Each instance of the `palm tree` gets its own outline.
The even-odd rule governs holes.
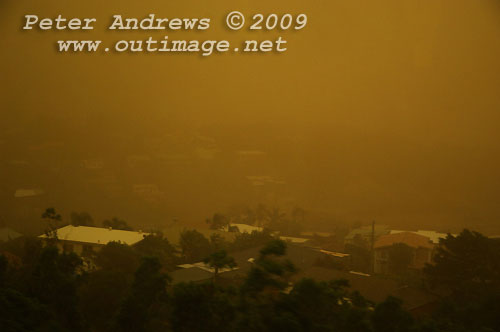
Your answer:
[[[286,215],[286,213],[282,212],[279,207],[275,207],[270,210],[267,211],[267,225],[270,229],[275,230],[282,230],[285,223]]]

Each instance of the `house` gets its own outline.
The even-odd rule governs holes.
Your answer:
[[[38,196],[39,196],[45,193],[44,192],[42,189],[35,188],[33,189],[27,189],[19,188],[21,189],[17,189],[14,193],[14,197],[17,198],[31,197]]]
[[[365,298],[370,301],[375,303],[379,303],[387,299],[388,296],[397,297],[403,301],[402,307],[415,317],[421,317],[430,314],[439,302],[440,296],[422,288],[405,285],[401,285],[397,280],[376,276],[371,276],[367,274],[343,271],[314,266],[301,271],[293,277],[293,281],[296,282],[303,278],[310,278],[318,281],[343,280],[347,280],[349,284],[348,291],[357,291]]]
[[[284,241],[296,244],[302,244],[307,242],[311,239],[306,238],[302,238],[286,236],[280,236],[279,238]]]
[[[232,231],[234,230],[241,233],[252,233],[253,231],[262,232],[263,230],[263,228],[261,227],[253,226],[245,224],[233,223],[231,223],[228,228],[228,231]]]
[[[7,242],[11,240],[13,240],[22,236],[23,235],[19,233],[12,229],[7,227],[2,227],[4,228],[0,228],[0,242]]]
[[[422,269],[426,263],[430,263],[432,259],[432,253],[435,245],[430,238],[422,235],[411,232],[403,232],[399,233],[383,235],[374,243],[374,272],[380,274],[388,274],[391,261],[390,254],[391,248],[396,244],[404,244],[411,248],[411,259],[408,267],[415,269]]]
[[[56,230],[57,240],[58,240],[56,244],[60,250],[67,252],[73,252],[79,255],[84,255],[87,253],[99,251],[102,247],[111,242],[118,242],[132,246],[141,241],[150,234],[139,231],[133,231],[117,230],[110,228],[104,228],[81,226],[76,226],[68,225]],[[45,234],[38,237],[47,240],[48,238]]]

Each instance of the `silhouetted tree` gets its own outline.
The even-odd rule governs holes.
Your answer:
[[[94,226],[94,222],[92,217],[86,212],[82,212],[80,213],[76,212],[72,212],[70,216],[71,221],[71,225],[76,226]]]
[[[137,253],[134,249],[127,245],[122,243],[116,242],[110,242],[99,251],[96,256],[95,262],[98,267],[102,269],[113,271],[117,271],[124,274],[131,275],[135,272],[139,265],[139,258]]]
[[[62,225],[62,216],[56,212],[57,211],[53,208],[47,208],[44,212],[41,217],[46,223],[45,235],[46,235],[49,240],[57,240],[57,229],[61,227]]]
[[[235,316],[238,309],[236,305],[236,294],[232,290],[215,287],[211,284],[181,283],[173,287],[171,298],[171,312],[170,319],[173,331],[178,332],[205,331],[244,331],[241,329],[237,329],[234,325]]]
[[[158,259],[154,257],[145,257],[135,274],[135,278],[131,290],[130,294],[124,301],[116,320],[116,327],[118,331],[150,332],[157,331],[163,331],[167,328],[166,316],[166,309],[167,297],[166,288],[170,280],[167,274],[161,272],[161,265]]]
[[[496,239],[490,239],[484,236],[479,233],[470,231],[466,229],[457,236],[448,235],[445,239],[441,239],[434,258],[434,263],[426,266],[425,271],[428,278],[433,285],[443,286],[451,288],[455,292],[462,292],[473,289],[477,291],[479,287],[483,288],[487,287],[496,289],[500,289],[500,241]]]
[[[59,254],[57,248],[49,246],[42,250],[38,261],[29,280],[29,294],[48,307],[56,316],[58,321],[67,328],[73,331],[78,331],[83,330],[84,326],[82,318],[78,309],[77,282],[77,277],[78,269],[82,263],[81,259],[73,253],[65,253]]]
[[[215,213],[211,218],[206,218],[206,223],[209,225],[210,229],[217,230],[221,230],[227,228],[229,225],[229,219],[224,215],[219,213]]]
[[[296,272],[295,266],[287,259],[282,258],[286,255],[286,243],[281,240],[273,240],[261,249],[259,257],[255,260],[255,264],[250,271],[243,287],[244,291],[254,295],[265,290],[275,293],[284,290],[288,285],[290,275]]]
[[[496,239],[490,239],[476,232],[464,230],[457,236],[448,235],[445,239],[441,239],[434,259],[434,263],[426,267],[424,271],[427,278],[432,286],[442,293],[443,289],[451,291],[450,295],[445,297],[440,307],[434,314],[435,324],[438,328],[437,331],[500,331],[500,241]]]
[[[146,237],[135,245],[134,248],[141,256],[157,257],[164,268],[169,270],[173,270],[178,260],[176,256],[176,250],[165,237],[161,234],[153,234]]]
[[[282,230],[285,228],[286,220],[286,213],[282,212],[278,207],[275,207],[267,211],[266,219],[266,223],[265,226],[272,230]]]
[[[402,309],[402,301],[393,297],[388,297],[385,301],[377,305],[373,313],[372,319],[374,330],[374,332],[410,332],[414,322],[410,314]]]
[[[182,254],[184,258],[187,262],[191,262],[200,261],[205,257],[207,253],[211,252],[211,246],[209,240],[196,230],[184,230],[180,235],[180,239],[179,244],[181,248]]]
[[[233,257],[228,256],[226,251],[224,250],[220,250],[215,252],[214,252],[204,259],[204,262],[214,269],[214,281],[216,281],[220,269],[227,268],[233,268],[237,265]]]
[[[112,318],[116,316],[121,304],[125,297],[128,291],[132,281],[131,276],[118,270],[100,269],[89,274],[79,292],[81,310],[83,315],[91,329],[97,331],[109,331]]]

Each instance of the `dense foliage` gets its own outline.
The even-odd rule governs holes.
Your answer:
[[[458,236],[443,240],[438,250],[435,265],[428,266],[425,272],[429,282],[436,291],[444,289],[442,302],[435,310],[433,316],[417,319],[403,309],[402,302],[392,296],[382,303],[374,304],[349,290],[348,283],[342,280],[320,282],[310,279],[303,279],[292,285],[289,278],[295,271],[295,267],[287,258],[287,245],[279,240],[271,240],[261,250],[245,280],[239,287],[221,285],[216,279],[201,283],[186,283],[172,284],[168,272],[177,259],[173,247],[160,235],[153,236],[139,246],[133,248],[117,243],[110,243],[96,255],[96,270],[84,271],[81,258],[73,254],[62,253],[52,246],[42,246],[36,239],[25,239],[9,246],[9,254],[21,258],[21,264],[16,264],[11,257],[0,255],[0,330],[4,332],[17,331],[287,331],[425,332],[500,331],[499,243],[474,232],[465,231]],[[231,255],[217,239],[206,240],[205,261],[218,269],[234,265]],[[199,234],[188,232],[183,255],[201,255],[200,248],[189,249],[190,237],[199,238]]]

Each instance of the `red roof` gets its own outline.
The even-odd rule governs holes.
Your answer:
[[[374,243],[374,248],[381,248],[391,246],[398,243],[403,243],[413,248],[417,248],[420,247],[432,249],[433,245],[429,237],[428,237],[410,232],[402,232],[400,233],[383,235]]]

